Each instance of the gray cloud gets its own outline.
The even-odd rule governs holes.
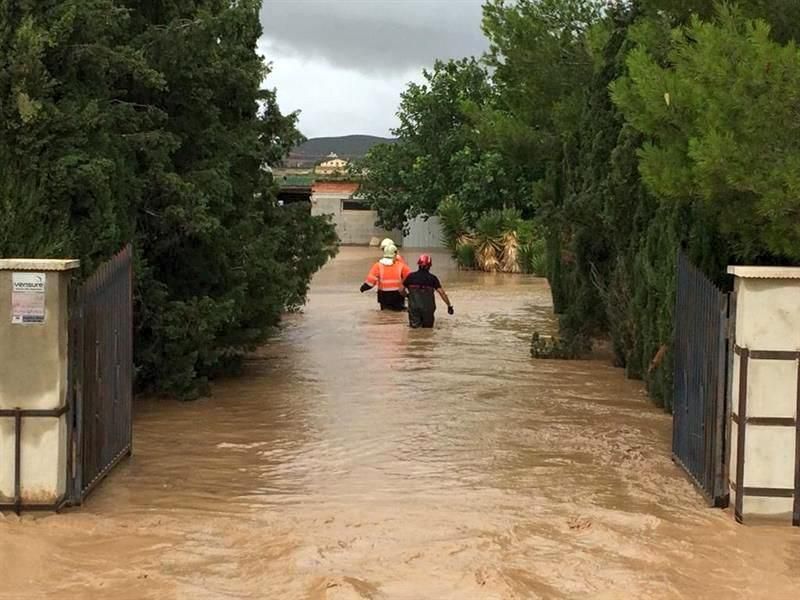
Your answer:
[[[264,0],[261,16],[265,37],[281,55],[323,61],[338,67],[375,75],[382,74],[391,75],[430,65],[438,58],[446,59],[480,54],[488,47],[480,30],[481,0]]]

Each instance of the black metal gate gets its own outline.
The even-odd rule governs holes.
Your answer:
[[[728,397],[727,390],[729,295],[719,289],[680,252],[678,257],[676,306],[675,311],[673,433],[673,457],[691,477],[710,505],[727,506],[729,496],[727,471],[728,437],[727,433]]]
[[[132,278],[132,250],[129,246],[102,266],[74,292],[70,312],[70,375],[73,397],[71,440],[71,503],[80,504],[86,496],[119,461],[132,453],[133,349]]]

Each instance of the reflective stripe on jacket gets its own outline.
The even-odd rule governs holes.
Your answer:
[[[373,265],[365,281],[368,285],[373,286],[377,284],[379,291],[400,291],[403,287],[403,282],[410,272],[408,266],[403,263],[396,261],[393,265],[388,266],[378,262]]]

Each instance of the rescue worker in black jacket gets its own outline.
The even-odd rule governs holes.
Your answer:
[[[430,328],[434,326],[436,306],[435,296],[434,292],[438,293],[448,308],[448,314],[453,315],[454,309],[438,278],[430,272],[432,261],[430,255],[424,254],[418,258],[418,270],[408,275],[403,282],[404,287],[408,296],[408,312],[410,328]]]

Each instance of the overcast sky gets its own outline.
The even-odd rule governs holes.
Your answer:
[[[436,58],[448,59],[481,54],[487,47],[480,29],[482,0],[264,0],[261,16],[264,29],[260,50],[273,69],[266,83],[267,87],[276,88],[282,112],[301,110],[300,129],[308,137],[354,134],[389,135],[389,130],[395,125],[400,93],[411,80],[419,81],[422,68],[431,66]]]

